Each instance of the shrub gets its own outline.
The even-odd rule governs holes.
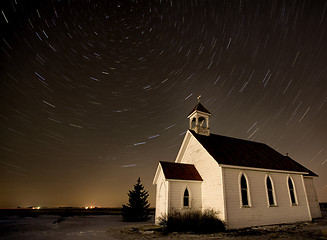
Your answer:
[[[225,224],[216,216],[216,212],[212,210],[205,210],[204,212],[198,211],[194,211],[180,212],[176,211],[169,213],[167,217],[162,217],[160,220],[160,224],[163,228],[165,232],[184,232],[205,233],[209,233],[220,232],[225,230]]]

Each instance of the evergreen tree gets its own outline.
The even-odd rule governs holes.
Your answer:
[[[149,196],[148,191],[144,190],[144,186],[141,183],[141,181],[139,177],[137,181],[138,182],[134,185],[134,189],[129,191],[128,196],[129,196],[129,200],[127,204],[128,205],[123,205],[123,211],[122,215],[123,217],[123,221],[145,221],[149,219],[149,209],[148,209],[150,205],[147,200],[148,196]]]

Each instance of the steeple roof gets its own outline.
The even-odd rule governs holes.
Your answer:
[[[199,101],[197,104],[190,113],[189,115],[195,111],[197,110],[198,111],[210,114],[212,114],[208,111],[210,110],[207,110]]]

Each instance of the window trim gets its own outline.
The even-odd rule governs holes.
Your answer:
[[[290,206],[296,206],[298,205],[298,201],[295,185],[293,178],[292,179],[291,175],[288,175],[286,181],[287,181],[288,193],[290,202]],[[289,183],[289,181],[291,181],[293,188],[294,203],[293,203],[291,195],[291,189]]]
[[[243,170],[242,173],[241,171],[238,178],[239,190],[240,207],[241,208],[251,208],[252,206],[251,198],[250,196],[250,192],[249,181],[247,176]],[[241,182],[242,177],[243,175],[246,181],[247,189],[246,188],[247,192],[247,200],[248,204],[246,205],[243,204],[242,191],[242,189]]]
[[[277,202],[276,198],[275,191],[274,183],[270,174],[267,173],[265,179],[266,192],[267,204],[268,207],[277,207]],[[268,185],[268,179],[270,180],[271,186],[272,196],[273,200],[273,204],[270,204],[269,192]]]

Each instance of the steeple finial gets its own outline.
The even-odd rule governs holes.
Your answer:
[[[197,98],[199,104],[200,102],[200,100],[202,96],[201,95],[201,93]]]

